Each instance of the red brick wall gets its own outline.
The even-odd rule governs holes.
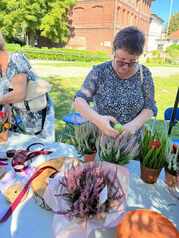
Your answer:
[[[96,50],[104,50],[111,51],[112,43],[113,38],[116,32],[122,28],[129,25],[135,25],[139,27],[145,34],[147,39],[150,17],[151,13],[150,10],[151,0],[79,0],[76,4],[73,9],[72,16],[72,20],[74,29],[74,36],[70,40],[67,47],[79,48],[83,49]]]

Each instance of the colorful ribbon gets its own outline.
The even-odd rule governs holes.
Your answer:
[[[58,170],[51,166],[45,166],[35,172],[25,185],[21,192],[19,194],[14,201],[10,206],[7,211],[3,216],[4,217],[0,218],[0,223],[3,223],[7,221],[8,219],[13,213],[16,208],[20,203],[22,200],[24,196],[27,192],[29,188],[30,185],[34,179],[38,177],[41,173],[47,169],[51,169],[55,171],[56,172],[58,172]]]

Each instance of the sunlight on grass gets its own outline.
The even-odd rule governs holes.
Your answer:
[[[179,75],[175,75],[177,76],[167,77],[160,78],[162,77],[156,77],[155,80],[155,90],[156,100],[158,108],[158,114],[157,119],[159,119],[163,120],[164,117],[163,116],[164,112],[167,107],[173,107],[176,96],[177,88],[179,85]]]

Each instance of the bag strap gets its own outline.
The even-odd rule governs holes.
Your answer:
[[[41,133],[44,127],[46,117],[47,113],[47,107],[43,109],[42,108],[41,114],[42,112],[42,119],[41,130],[35,133],[35,135],[37,135]]]
[[[42,116],[42,120],[41,129],[37,132],[33,134],[38,135],[42,132],[42,131],[44,127],[46,117],[47,113],[47,107],[41,110]],[[22,128],[21,128],[19,124],[16,120],[15,114],[14,112],[15,108],[16,107],[12,106],[12,114],[15,120],[15,126],[23,133],[28,134],[30,133],[28,133]],[[31,116],[33,116],[32,112],[31,113],[30,108],[28,102],[29,101],[24,101],[24,104],[28,113],[32,114]],[[46,94],[47,100],[48,102],[48,94]]]
[[[140,76],[141,82],[143,86],[143,78],[144,80],[143,73],[143,68],[142,64],[139,64]]]

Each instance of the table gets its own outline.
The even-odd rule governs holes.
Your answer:
[[[127,210],[133,210],[139,208],[149,208],[156,211],[160,212],[171,220],[177,227],[179,230],[179,201],[170,194],[161,178],[155,185],[150,185],[143,182],[139,177],[139,163],[136,161],[131,161],[128,167],[130,172],[129,189],[127,203]],[[52,226],[53,214],[39,207],[31,195],[25,201],[21,203],[15,211],[12,216],[6,223],[0,224],[0,236],[4,238],[26,238],[30,237],[37,238],[53,238],[52,230]],[[51,158],[55,158],[61,156],[68,156],[70,157],[77,156],[77,153],[74,147],[66,144],[58,143],[48,144],[48,141],[44,140],[39,140],[37,137],[24,135],[13,134],[9,139],[8,144],[4,145],[0,145],[0,151],[11,148],[19,148],[25,147],[33,142],[42,142],[46,144],[46,148],[54,148],[54,154],[48,155],[50,159]],[[115,237],[115,229],[111,229],[110,230],[100,231],[98,230],[93,234],[88,238],[111,238]],[[7,209],[9,205],[6,201],[4,197],[0,193],[0,216]],[[41,158],[37,159],[35,163],[40,163]]]

